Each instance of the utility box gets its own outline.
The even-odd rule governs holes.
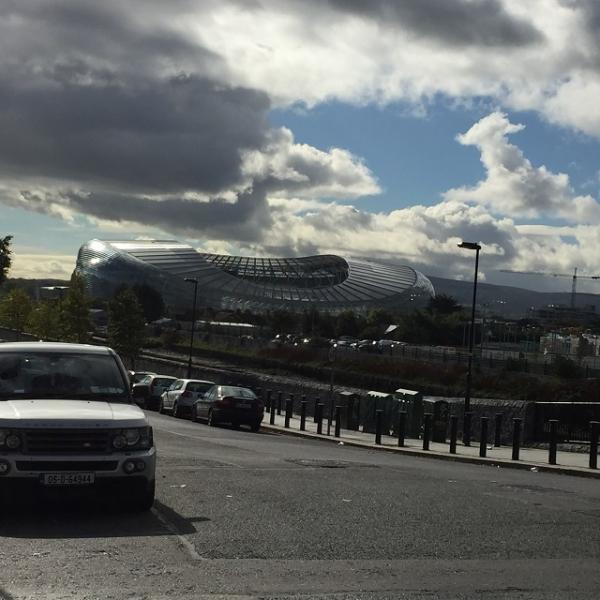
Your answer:
[[[339,396],[341,403],[345,408],[343,412],[342,425],[344,429],[357,431],[359,426],[360,420],[361,403],[359,394],[348,391],[340,391]]]
[[[423,407],[423,398],[421,393],[417,391],[399,388],[393,393],[396,400],[396,410],[398,414],[401,411],[406,411],[407,415],[406,424],[406,431],[405,433],[407,437],[418,438],[421,433],[424,412]],[[393,426],[396,428],[397,424],[397,415]]]
[[[423,401],[423,413],[432,413],[432,441],[446,443],[446,436],[450,412],[449,409],[449,403],[444,400],[439,400],[427,399]]]
[[[382,417],[382,434],[389,435],[391,429],[392,419],[392,411],[394,398],[392,394],[375,391],[369,391],[366,396],[363,403],[364,407],[362,411],[361,418],[363,425],[363,432],[375,433],[376,427],[376,411],[379,410],[383,411]]]

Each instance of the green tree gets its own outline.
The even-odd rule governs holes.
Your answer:
[[[59,339],[61,334],[60,321],[60,304],[54,301],[44,301],[38,303],[31,312],[28,322],[28,330],[37,337],[43,340],[54,340]]]
[[[454,297],[444,294],[439,294],[430,298],[427,308],[427,310],[430,314],[441,315],[450,315],[462,311],[463,308]]]
[[[11,235],[0,238],[0,285],[4,282],[6,278],[12,262],[11,255],[11,245],[12,237]]]
[[[108,303],[108,343],[120,354],[124,361],[128,362],[133,370],[135,367],[135,361],[143,346],[145,338],[145,322],[143,310],[134,292],[128,288],[123,288],[116,293],[115,297]]]
[[[361,324],[360,324],[356,314],[350,310],[346,310],[339,313],[336,320],[336,334],[338,335],[357,336],[361,328]]]
[[[146,284],[135,284],[132,289],[142,309],[146,322],[151,322],[160,319],[165,313],[166,309],[163,297],[156,289]]]
[[[17,288],[9,292],[2,300],[0,304],[0,320],[3,325],[17,332],[17,339],[19,339],[20,335],[24,330],[30,315],[32,308],[31,300],[24,290]]]
[[[61,310],[60,321],[62,332],[62,336],[65,341],[80,343],[86,343],[90,341],[93,326],[90,317],[89,310],[91,306],[91,300],[87,292],[84,279],[78,275],[74,274],[72,275],[68,291],[64,299],[61,303]]]

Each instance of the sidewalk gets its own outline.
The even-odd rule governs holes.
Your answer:
[[[300,431],[300,416],[294,415],[291,419],[289,428],[284,428],[285,418],[282,410],[282,415],[275,415],[275,424],[270,426],[270,413],[266,413],[261,428],[266,431],[270,431],[326,441],[352,446],[417,456],[497,466],[559,473],[596,478],[600,478],[600,470],[589,469],[589,454],[561,451],[559,446],[557,453],[557,465],[548,464],[548,450],[540,449],[520,448],[520,461],[512,461],[512,446],[493,447],[489,442],[487,448],[487,458],[479,457],[479,442],[474,442],[468,447],[457,441],[456,454],[449,454],[449,443],[430,442],[430,447],[428,451],[423,450],[423,440],[406,438],[404,447],[398,447],[398,438],[382,435],[381,445],[375,445],[375,434],[341,429],[339,438],[334,437],[335,429],[334,422],[332,422],[330,435],[327,437],[327,419],[323,420],[322,435],[317,434],[317,425],[311,416],[306,418],[305,431]]]

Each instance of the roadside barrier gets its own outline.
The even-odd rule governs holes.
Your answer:
[[[482,457],[486,457],[487,453],[487,443],[488,421],[488,417],[481,417],[480,422],[480,433],[479,456]]]
[[[382,410],[379,409],[375,411],[376,421],[375,444],[381,445],[382,428],[383,414]]]
[[[600,433],[600,421],[589,421],[590,448],[589,453],[589,469],[598,469],[598,453]],[[559,419],[548,420],[548,428],[550,440],[548,451],[548,464],[557,466],[557,455],[560,427]],[[513,417],[512,444],[512,461],[520,461],[520,456],[523,419]],[[484,416],[480,418],[479,437],[479,457],[487,458],[490,417]],[[430,451],[434,414],[424,413],[422,423],[422,450]],[[397,429],[394,433],[397,437],[397,447],[406,447],[406,427],[408,416],[407,411],[401,410],[397,415]],[[459,415],[449,415],[449,454],[457,454]],[[334,438],[340,438],[345,414],[349,407],[342,405],[334,405]],[[325,412],[330,407],[315,398],[315,416],[317,435],[323,435],[323,423]],[[381,445],[384,431],[384,411],[378,408],[375,412],[375,445]],[[289,398],[285,400],[284,427],[289,430],[294,413],[294,395],[290,394]],[[306,423],[308,402],[304,394],[300,403],[300,414],[299,427],[300,431],[306,431]],[[503,416],[500,412],[494,415],[495,430],[494,435],[494,446],[500,446],[500,434]],[[270,424],[275,425],[275,407],[271,390],[265,390],[266,405],[270,410]],[[282,392],[278,392],[278,403],[282,396]],[[391,435],[388,430],[385,435]]]
[[[320,401],[317,405],[316,416],[317,414],[317,434],[322,435],[322,426],[323,412],[324,406]]]
[[[286,400],[285,409],[285,428],[289,428],[290,426],[290,421],[292,414],[293,406],[293,402],[292,398]]]
[[[428,451],[430,448],[431,426],[432,417],[433,417],[432,413],[424,413],[423,430],[423,450]]]
[[[553,419],[549,421],[550,431],[549,454],[548,460],[549,464],[554,465],[556,464],[557,448],[557,438],[558,424],[558,420]]]
[[[522,422],[522,418],[513,418],[513,430],[512,453],[512,460],[517,461],[519,460],[520,443]]]
[[[272,392],[269,388],[266,392],[266,393],[265,405],[267,412],[271,413],[271,404],[272,400],[271,396]]]
[[[334,435],[337,439],[338,438],[340,437],[341,429],[341,415],[342,407],[338,405],[336,405],[335,410],[335,426]]]
[[[404,447],[405,443],[406,420],[407,416],[407,411],[400,411],[398,418],[398,447]]]
[[[282,408],[283,392],[281,391],[278,392],[277,407],[277,415],[280,416]]]

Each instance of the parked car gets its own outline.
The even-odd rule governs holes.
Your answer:
[[[163,414],[168,411],[174,416],[178,418],[191,415],[191,409],[193,404],[199,397],[204,395],[215,383],[210,381],[187,379],[178,379],[162,394],[159,409],[159,413]]]
[[[202,397],[195,401],[192,407],[192,420],[205,419],[211,427],[223,423],[228,423],[234,426],[247,425],[254,431],[258,431],[264,416],[264,404],[253,391],[247,388],[234,386],[214,385]]]
[[[373,353],[378,351],[377,342],[373,340],[363,339],[358,342],[356,346],[357,350],[361,352]]]
[[[132,386],[132,392],[133,396],[140,406],[149,410],[158,410],[162,394],[171,386],[176,379],[175,377],[153,374],[147,374],[137,383]]]
[[[52,489],[54,494],[65,497],[76,487],[78,494],[88,490],[92,498],[104,491],[109,492],[111,497],[137,510],[149,510],[153,504],[155,491],[155,450],[151,428],[145,415],[132,401],[127,373],[117,354],[110,348],[80,344],[29,342],[1,344],[0,349],[0,492],[2,501],[12,501],[19,490],[34,499],[43,490]]]
[[[137,383],[138,383],[144,378],[148,375],[154,375],[157,373],[145,371],[129,371],[129,378],[132,386]]]

